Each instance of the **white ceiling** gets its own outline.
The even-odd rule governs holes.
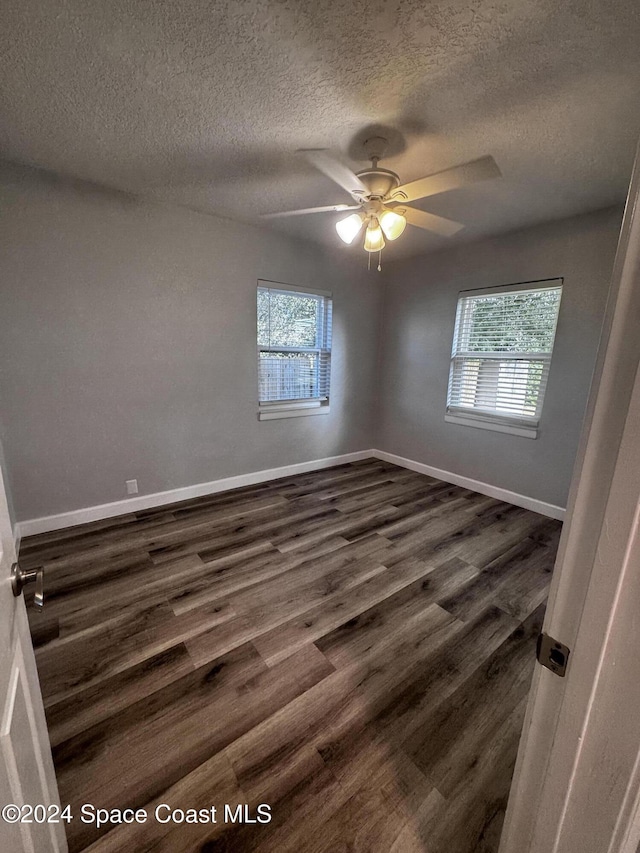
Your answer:
[[[375,124],[391,128],[393,156],[382,163],[408,181],[485,154],[493,154],[505,177],[417,203],[420,207],[468,224],[452,242],[603,207],[623,201],[640,129],[640,4],[635,0],[377,0],[0,0],[0,156],[146,196],[245,221],[256,221],[257,213],[350,201],[346,194],[294,153],[298,147],[330,147],[355,169],[366,167],[356,142]],[[268,224],[343,249],[332,227],[337,214],[322,214]],[[447,240],[410,228],[388,252],[393,257],[441,248]]]

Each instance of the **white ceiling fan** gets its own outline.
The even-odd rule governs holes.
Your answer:
[[[336,230],[343,241],[350,245],[366,224],[364,248],[367,252],[380,252],[385,245],[385,239],[394,240],[402,234],[407,223],[443,236],[451,236],[465,226],[449,219],[411,207],[407,203],[471,184],[478,181],[500,177],[502,173],[490,155],[402,185],[397,173],[378,167],[378,162],[384,156],[388,143],[385,138],[377,136],[369,139],[364,143],[365,154],[372,164],[370,168],[355,173],[324,149],[302,149],[297,151],[317,168],[350,194],[356,203],[352,205],[340,204],[265,214],[262,218],[275,218],[320,213],[352,210],[358,211],[336,222]]]

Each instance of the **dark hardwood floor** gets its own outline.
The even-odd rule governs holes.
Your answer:
[[[26,539],[20,551],[23,568],[45,565],[47,601],[44,613],[29,612],[62,802],[71,804],[75,818],[67,827],[71,851],[198,851],[340,853],[496,853],[560,527],[560,523],[526,510],[375,460],[368,460]],[[147,823],[97,828],[78,819],[84,802],[103,808],[147,808]],[[218,807],[217,823],[159,823],[152,814],[158,803],[185,810]],[[271,805],[273,820],[267,824],[225,824],[224,805],[248,804],[253,818],[260,803]]]

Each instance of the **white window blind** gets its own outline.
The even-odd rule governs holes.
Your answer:
[[[261,282],[258,288],[258,339],[259,403],[263,406],[288,403],[293,404],[319,406],[328,404],[330,390],[331,354],[332,301],[330,293],[308,292],[291,286]]]
[[[550,365],[562,289],[561,279],[538,285],[519,285],[483,291],[469,291],[461,294],[458,302],[450,371],[447,412],[491,422],[537,426],[540,417]]]

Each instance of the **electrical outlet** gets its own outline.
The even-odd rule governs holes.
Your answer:
[[[126,485],[127,494],[131,495],[132,494],[138,494],[138,484],[137,479],[133,479],[125,481]]]

